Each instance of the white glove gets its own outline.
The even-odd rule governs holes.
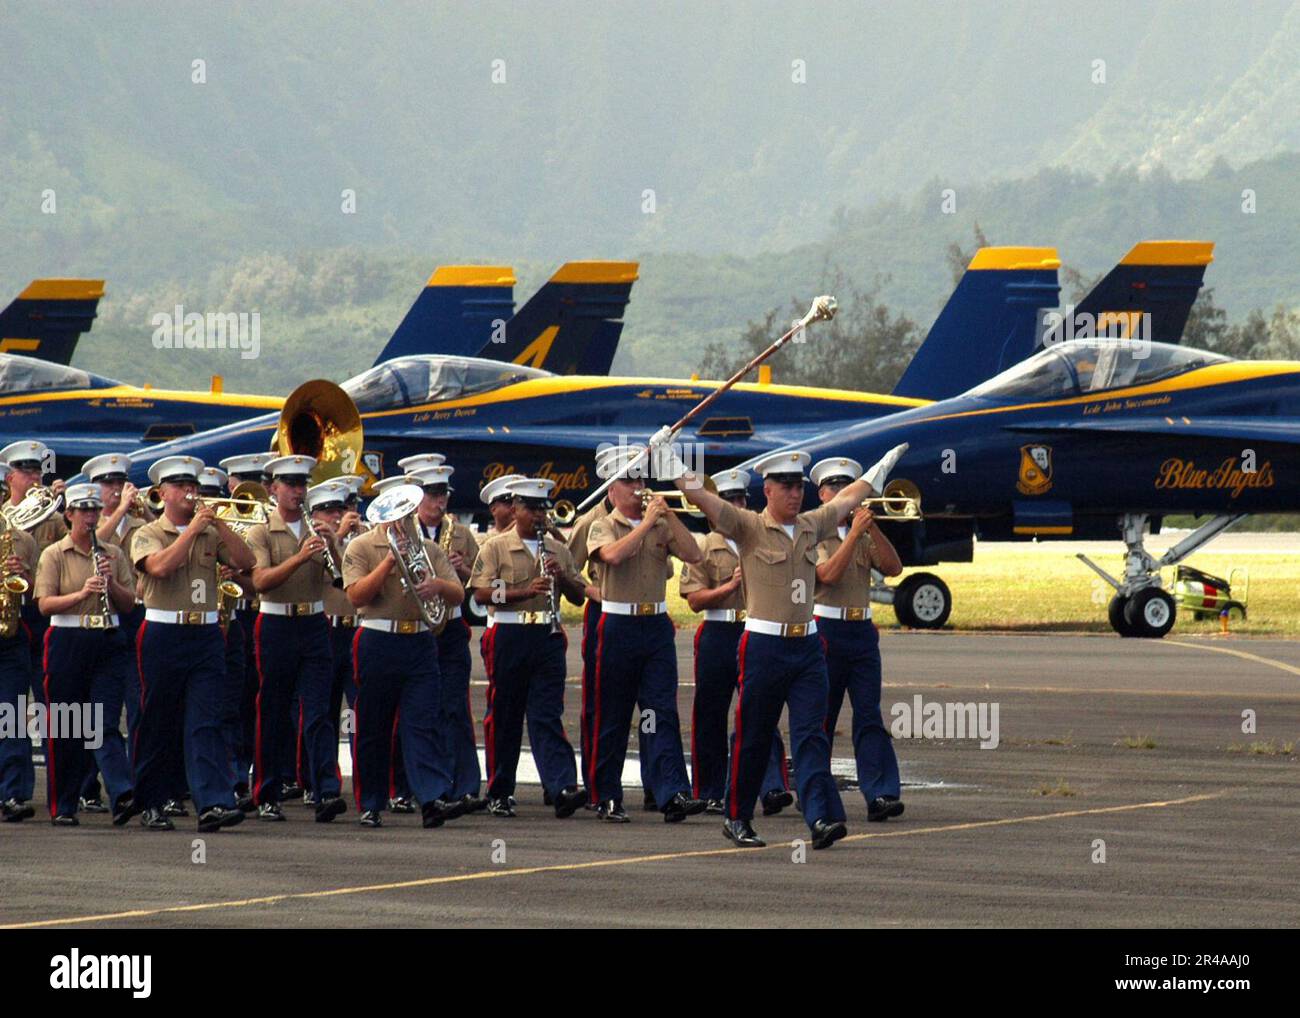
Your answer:
[[[689,469],[680,457],[672,443],[659,447],[654,447],[651,451],[653,475],[657,480],[672,482],[688,473]]]
[[[671,441],[673,436],[673,432],[671,426],[663,426],[648,440],[648,447],[653,450],[660,447],[668,445]]]
[[[882,494],[889,474],[898,461],[910,446],[907,442],[895,447],[888,452],[865,472],[863,477],[875,493]]]

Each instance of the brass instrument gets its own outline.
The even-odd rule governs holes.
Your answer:
[[[204,505],[213,509],[215,517],[225,523],[243,538],[254,525],[268,523],[271,507],[270,497],[263,485],[254,481],[245,481],[236,486],[227,498],[213,498],[190,495],[186,499],[195,503],[195,510]]]
[[[105,589],[99,593],[99,610],[97,614],[101,620],[95,627],[106,629],[111,627],[111,619],[114,613],[108,587],[110,581],[108,576],[104,576],[101,570],[102,563],[106,562],[107,558],[98,539],[96,529],[92,526],[89,531],[91,545],[92,559],[96,575],[103,577],[105,581]]]
[[[390,489],[372,501],[365,515],[372,524],[387,524],[386,537],[399,569],[403,588],[416,602],[422,618],[436,634],[440,634],[447,624],[450,612],[445,601],[440,596],[426,601],[416,593],[416,587],[435,574],[427,552],[423,545],[422,536],[415,514],[423,498],[422,487],[412,484],[403,484]]]
[[[13,530],[6,517],[0,516],[0,523],[4,530],[0,534],[0,568],[6,570],[0,580],[0,637],[7,639],[14,637],[18,631],[21,620],[21,608],[22,598],[30,589],[30,582],[18,572],[7,572],[7,560],[14,556],[14,545]]]
[[[685,493],[675,488],[661,491],[654,491],[648,488],[638,489],[635,493],[641,500],[643,512],[647,509],[652,498],[657,496],[669,500],[679,500],[682,505],[670,509],[670,512],[691,515],[697,517],[703,517],[704,513],[690,502]],[[717,486],[711,477],[706,476],[701,480],[703,489],[713,494],[717,494]]]
[[[309,480],[312,485],[346,474],[355,474],[360,463],[363,435],[360,415],[350,396],[339,385],[320,379],[306,382],[293,391],[284,403],[272,447],[281,455],[308,455],[318,460]]]
[[[922,517],[921,496],[919,488],[911,481],[900,478],[889,481],[885,486],[882,494],[866,498],[860,503],[860,507],[873,508],[879,506],[887,518],[903,522],[919,521]]]
[[[164,503],[160,486],[154,485],[142,492],[138,490],[132,502],[131,512],[135,515],[142,515],[143,511],[147,510],[157,515],[163,511]]]
[[[220,576],[220,563],[216,568],[217,598],[217,607],[218,623],[223,633],[227,630],[232,613],[237,602],[244,597],[243,587],[231,579],[222,580]]]
[[[64,499],[63,494],[55,495],[50,487],[35,484],[18,504],[6,504],[0,511],[7,523],[17,529],[30,531],[63,509]]]
[[[571,526],[578,516],[576,507],[572,501],[563,499],[554,503],[553,508],[547,512],[547,521],[552,530],[558,526]]]

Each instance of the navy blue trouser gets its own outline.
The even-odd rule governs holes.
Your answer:
[[[355,713],[356,732],[353,773],[354,794],[359,811],[382,811],[388,804],[391,744],[395,725],[414,796],[422,804],[449,797],[451,777],[437,751],[435,730],[439,722],[440,679],[433,633],[397,634],[361,628],[356,631],[353,647],[356,686]]]
[[[842,821],[847,818],[830,769],[830,743],[823,726],[828,683],[823,647],[817,634],[801,637],[777,637],[746,630],[738,646],[739,686],[732,743],[727,814],[732,819],[751,820],[783,706],[788,705],[790,737],[801,809],[810,828],[817,820]]]
[[[597,627],[597,638],[591,758],[584,762],[588,787],[595,801],[622,800],[623,794],[621,779],[628,745],[629,725],[634,721],[634,707],[654,712],[648,720],[635,716],[638,731],[643,733],[642,774],[649,790],[661,808],[676,794],[689,792],[677,707],[677,674],[673,624],[666,613],[653,616],[628,616],[603,612]],[[652,723],[654,731],[644,731]]]
[[[89,759],[104,776],[111,806],[132,791],[134,781],[120,728],[126,677],[132,666],[125,635],[119,631],[53,627],[46,630],[43,660],[43,691],[52,730],[56,723],[56,705],[72,705],[84,716],[80,705],[91,705],[93,722],[102,722],[95,749],[87,745],[92,733],[83,729],[79,738],[68,737],[68,731],[46,740],[46,775],[50,817],[76,814]]]
[[[725,798],[728,778],[728,715],[738,679],[737,649],[745,623],[707,620],[700,623],[695,635],[694,656],[695,691],[692,712],[691,756],[692,794],[697,798],[720,800]],[[778,728],[774,736],[770,755],[762,786],[762,793],[789,790],[789,782],[783,741]]]
[[[582,660],[581,700],[579,723],[580,748],[584,776],[590,772],[592,725],[596,714],[595,687],[596,651],[599,621],[602,613],[599,601],[588,600],[584,607],[581,654]],[[638,758],[643,786],[648,796],[650,787],[648,772],[650,757],[646,744],[646,734],[638,727]]]
[[[128,658],[122,695],[126,712],[127,732],[125,744],[127,755],[130,762],[140,705],[139,671],[131,659],[139,626],[144,621],[144,606],[138,602],[130,612],[120,615],[121,626],[120,631],[125,639],[125,647]],[[92,753],[86,753],[86,773],[81,790],[81,797],[91,800],[100,798],[99,767]],[[109,724],[120,726],[121,702],[116,713],[110,715],[107,704],[105,716]]]
[[[882,673],[878,631],[873,622],[819,619],[818,623],[826,658],[829,688],[824,726],[829,742],[833,744],[836,723],[846,691],[853,711],[852,736],[860,790],[868,803],[880,796],[900,797],[900,778],[898,764],[890,733],[883,723],[881,708]]]
[[[239,775],[244,775],[242,787],[237,783],[237,790],[241,792],[247,791],[256,751],[258,676],[255,664],[254,630],[260,613],[249,609],[237,609],[233,616],[240,624],[244,642],[244,676],[239,708],[240,726],[240,738],[235,768]]]
[[[553,633],[549,625],[506,623],[485,630],[480,645],[488,677],[487,708],[484,721],[489,796],[505,798],[514,794],[525,717],[527,721],[530,747],[545,791],[553,797],[561,790],[578,785],[575,755],[563,726],[567,639],[563,633]]]
[[[13,737],[0,738],[0,801],[15,798],[25,802],[31,799],[34,792],[34,772],[32,746],[27,731],[27,718],[25,712],[18,712],[20,699],[29,696],[31,687],[31,661],[29,639],[26,631],[20,622],[16,635],[9,638],[0,638],[0,704],[8,705],[13,712],[18,731]]]
[[[353,680],[351,646],[356,629],[330,625],[330,634],[331,681],[327,715],[332,734],[332,743],[337,758],[342,707],[345,697],[350,708],[356,695]],[[313,779],[307,750],[306,727],[305,721],[307,713],[300,697],[297,707],[296,774],[298,784],[306,791],[314,791]],[[351,746],[353,728],[349,725],[348,732]]]
[[[304,717],[304,737],[315,790],[322,797],[339,796],[341,780],[337,759],[338,746],[337,731],[329,722],[330,691],[333,678],[328,622],[323,614],[292,617],[274,615],[260,612],[255,629],[255,660],[259,677],[257,747],[254,763],[254,798],[258,804],[279,802],[283,779],[295,773],[296,738],[290,738],[287,747],[282,734],[285,727],[293,732],[293,708],[300,700]]]
[[[247,660],[245,656],[245,640],[242,623],[232,613],[225,635],[225,656],[226,676],[222,694],[221,711],[221,725],[231,776],[232,789],[239,795],[246,791],[249,785],[251,763],[243,759],[243,723],[241,715]]]
[[[160,809],[168,799],[177,797],[177,780],[187,779],[195,804],[200,810],[219,805],[233,808],[234,802],[220,721],[220,707],[225,679],[224,642],[219,625],[184,625],[146,621],[139,629],[136,646],[142,696],[141,711],[135,737],[136,802],[143,808]]]
[[[30,658],[30,675],[38,676],[42,675],[44,646],[44,635],[49,626],[49,619],[38,610],[35,597],[21,606],[21,620],[27,634]]]
[[[470,678],[472,663],[470,645],[471,630],[467,620],[463,617],[447,621],[447,626],[437,638],[441,689],[439,734],[452,778],[451,795],[456,798],[478,795],[482,778],[478,757],[475,727],[469,698]]]

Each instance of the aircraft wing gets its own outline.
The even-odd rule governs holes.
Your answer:
[[[1177,435],[1249,441],[1253,440],[1300,444],[1300,418],[1277,417],[1265,419],[1248,419],[1220,417],[1162,417],[1118,418],[1114,420],[1086,420],[1052,423],[1007,425],[1005,431],[1039,433],[1048,432]]]

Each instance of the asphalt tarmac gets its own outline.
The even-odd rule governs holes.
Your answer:
[[[541,803],[540,787],[521,785],[519,817],[510,821],[480,814],[425,832],[416,816],[387,817],[383,830],[361,830],[353,810],[330,826],[313,823],[309,809],[293,804],[283,825],[256,822],[200,838],[190,817],[172,834],[112,828],[106,816],[85,817],[78,829],[56,829],[41,820],[0,826],[0,926],[110,927],[704,926],[1050,926],[1294,926],[1300,923],[1300,644],[1285,641],[1207,638],[1136,641],[1107,636],[884,633],[886,722],[894,704],[996,703],[998,746],[982,750],[978,738],[898,738],[907,811],[901,819],[868,824],[861,794],[845,790],[851,836],[827,851],[813,852],[796,811],[754,821],[768,848],[736,851],[722,838],[719,818],[697,817],[675,826],[639,809],[640,792],[627,792],[632,824],[605,826],[587,811],[560,822]],[[678,633],[683,724],[690,725],[691,633]],[[851,778],[850,713],[846,705],[837,729],[837,771]],[[579,667],[572,639],[568,724],[575,745]],[[475,651],[474,711],[481,720],[484,689]],[[1243,712],[1253,712],[1255,733],[1243,733]]]

